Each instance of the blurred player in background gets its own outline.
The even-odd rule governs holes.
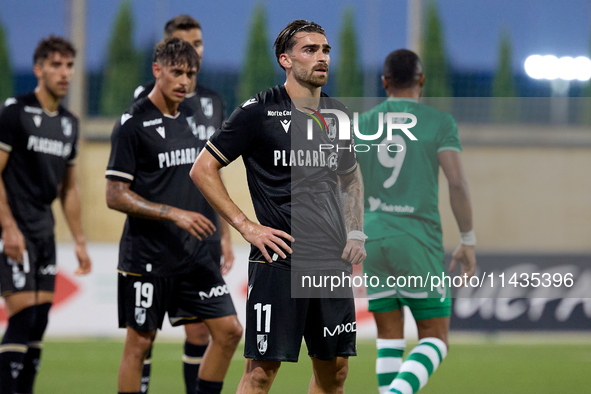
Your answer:
[[[438,206],[438,177],[440,165],[449,183],[450,203],[461,233],[461,242],[453,254],[450,270],[454,270],[458,261],[462,265],[462,273],[472,277],[475,270],[475,245],[470,198],[460,159],[461,148],[455,120],[448,114],[418,103],[425,78],[419,57],[409,50],[401,49],[390,53],[385,61],[382,80],[388,99],[360,117],[359,129],[365,134],[371,134],[378,130],[379,113],[409,113],[416,116],[418,124],[409,130],[418,140],[411,141],[399,130],[393,134],[393,139],[378,142],[385,145],[397,143],[394,156],[383,147],[378,151],[359,153],[358,159],[365,186],[365,230],[369,237],[366,246],[368,256],[364,264],[364,272],[369,276],[377,276],[383,285],[389,276],[441,276],[445,271],[441,227]],[[376,369],[380,393],[413,394],[424,386],[428,379],[445,357],[447,352],[451,302],[449,289],[441,287],[432,292],[410,287],[393,289],[368,287],[369,308],[374,314],[378,332],[377,346],[378,354]],[[408,305],[417,323],[420,342],[402,363],[402,356],[405,349],[403,311],[402,305]]]
[[[203,148],[206,142],[221,125],[224,119],[224,103],[222,98],[214,91],[199,85],[196,78],[188,89],[183,105],[188,106],[193,113],[191,124],[192,130],[197,140],[197,146]],[[186,341],[184,346],[183,367],[186,390],[187,394],[194,394],[200,364],[209,342],[209,332],[205,324],[201,322],[183,321],[186,334]],[[197,210],[216,225],[216,231],[204,240],[207,244],[215,260],[222,262],[221,270],[223,275],[227,274],[233,266],[234,256],[231,243],[229,224],[224,220],[220,220],[219,216],[198,191],[199,195],[200,206]],[[193,47],[202,60],[204,45],[203,47],[202,31],[199,22],[190,16],[181,14],[176,16],[166,23],[164,30],[164,40],[175,37],[185,40]],[[151,364],[151,353],[145,361],[142,377],[142,393],[148,393]],[[134,95],[136,100],[146,97],[153,89],[154,83],[136,88]]]
[[[91,261],[88,255],[81,223],[80,199],[74,167],[79,134],[77,118],[60,105],[60,100],[66,96],[73,71],[75,50],[71,43],[60,37],[49,36],[39,42],[34,54],[34,73],[38,82],[34,92],[7,100],[0,108],[0,170],[2,174],[0,181],[0,222],[2,234],[0,261],[0,286],[5,302],[9,320],[0,348],[0,393],[5,394],[19,393],[28,394],[33,392],[34,381],[40,360],[43,335],[48,323],[48,314],[53,301],[56,270],[56,249],[54,237],[54,220],[51,208],[52,201],[58,196],[75,243],[75,250],[79,265],[76,275],[88,274],[91,270]]]
[[[194,114],[187,106],[181,105],[199,69],[200,58],[191,46],[184,40],[173,38],[157,44],[154,54],[153,72],[156,79],[155,86],[148,96],[136,102],[116,125],[112,135],[112,148],[107,171],[107,202],[109,207],[128,214],[121,241],[119,259],[119,327],[127,327],[127,336],[119,373],[119,393],[139,393],[144,360],[151,348],[158,328],[160,329],[166,312],[172,325],[198,319],[203,320],[210,330],[212,337],[199,372],[196,393],[220,393],[229,363],[243,332],[219,268],[203,238],[211,236],[216,229],[212,222],[197,211],[201,208],[200,197],[187,172],[200,150],[193,131],[192,124]]]
[[[290,243],[294,241],[289,233],[295,228],[294,203],[302,209],[317,209],[311,216],[309,211],[305,219],[319,220],[323,232],[308,234],[313,240],[296,237],[294,253],[315,251],[314,259],[305,261],[305,266],[298,269],[339,276],[351,274],[351,264],[359,264],[365,257],[363,227],[363,188],[354,154],[344,147],[353,141],[342,142],[342,150],[333,153],[331,165],[316,166],[301,164],[297,168],[277,158],[277,153],[290,152],[296,116],[305,124],[307,115],[299,110],[292,112],[291,97],[305,98],[315,109],[321,104],[321,88],[327,81],[330,58],[330,49],[323,28],[313,22],[297,20],[288,24],[275,41],[276,59],[286,73],[286,84],[262,91],[242,104],[207,143],[207,150],[202,151],[191,171],[191,176],[211,205],[251,243],[245,351],[246,368],[238,389],[238,393],[265,393],[269,391],[282,361],[297,362],[303,336],[306,340],[314,371],[309,387],[311,393],[342,393],[348,370],[348,357],[356,354],[354,330],[347,330],[326,336],[325,327],[355,326],[355,308],[350,287],[348,298],[291,298],[293,261]],[[230,198],[217,171],[239,157],[243,157],[248,177],[248,183],[259,224],[248,219]],[[316,202],[303,207],[300,200],[291,193],[296,184],[305,189],[301,196],[308,196]],[[312,247],[309,241],[321,243],[325,248]],[[328,138],[325,130],[317,135]],[[346,208],[342,211],[338,199]]]

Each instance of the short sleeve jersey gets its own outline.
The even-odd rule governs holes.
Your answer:
[[[375,147],[365,153],[359,148],[358,159],[364,182],[365,232],[372,239],[382,238],[403,232],[414,236],[425,245],[442,250],[442,239],[440,219],[438,207],[438,182],[439,168],[438,153],[446,150],[461,151],[456,122],[451,115],[409,99],[401,98],[390,98],[367,112],[360,116],[359,130],[365,135],[374,134],[378,129],[379,113],[383,113],[384,122],[386,122],[386,113],[393,112],[414,114],[417,119],[417,124],[409,130],[418,140],[410,140],[400,129],[394,129],[392,141],[388,141],[386,133],[387,125],[383,125],[384,132],[377,143],[382,144],[379,150]],[[369,141],[356,140],[360,147]],[[407,118],[402,118],[400,122],[407,122]]]
[[[257,218],[262,225],[290,233],[297,241],[292,245],[293,254],[285,259],[275,255],[274,267],[286,269],[350,269],[350,265],[339,258],[346,243],[346,230],[337,190],[338,175],[349,175],[356,170],[355,154],[350,141],[340,142],[341,150],[336,149],[336,142],[332,148],[320,153],[317,139],[308,143],[300,135],[306,133],[295,125],[306,125],[307,115],[297,110],[292,114],[292,101],[283,86],[276,86],[259,93],[239,106],[207,143],[206,148],[224,166],[241,156],[245,164],[248,184]],[[251,246],[250,261],[265,262],[264,257],[257,247]],[[315,135],[324,135],[315,130]],[[268,249],[269,254],[273,256],[274,252]]]
[[[108,179],[130,182],[130,189],[150,202],[165,204],[189,211],[197,211],[199,207],[199,193],[189,176],[190,169],[201,149],[199,140],[195,135],[191,126],[192,113],[185,106],[180,106],[176,117],[164,116],[147,97],[136,102],[120,119],[115,126],[111,138],[111,152],[106,173]],[[128,216],[124,228],[120,244],[119,263],[118,270],[150,276],[171,276],[188,272],[193,266],[210,257],[201,242],[171,221],[160,221]]]
[[[204,147],[207,141],[222,124],[225,114],[224,102],[220,95],[214,91],[198,84],[194,93],[187,95],[182,105],[187,107],[193,114],[188,118],[192,130],[198,141],[200,149]],[[197,189],[199,208],[196,210],[213,222],[216,227],[216,231],[205,241],[220,242],[221,236],[220,217],[201,194]],[[143,86],[139,86],[134,93],[134,97],[135,101],[146,97],[154,87],[154,83]]]
[[[30,237],[41,237],[52,235],[54,226],[51,204],[57,195],[58,187],[62,181],[67,166],[74,165],[77,153],[78,131],[78,119],[60,105],[55,113],[48,112],[42,108],[34,93],[30,94],[7,99],[0,108],[0,148],[10,154],[9,159],[2,175],[5,184],[9,206],[21,231]]]

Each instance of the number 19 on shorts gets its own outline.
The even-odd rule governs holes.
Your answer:
[[[271,314],[271,304],[267,304],[263,305],[262,303],[257,303],[253,306],[257,314],[257,332],[262,332],[262,314],[265,313],[265,327],[264,332],[268,333],[270,332]]]
[[[135,303],[136,307],[151,308],[153,301],[154,287],[152,283],[142,283],[138,281],[134,283],[134,287],[136,291]]]

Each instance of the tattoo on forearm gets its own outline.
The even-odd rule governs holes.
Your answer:
[[[111,208],[129,215],[146,219],[159,220],[167,220],[172,206],[150,202],[129,189],[129,185],[124,182],[116,181],[108,181],[107,188],[107,200]]]
[[[363,184],[358,169],[356,172],[340,180],[341,188],[340,186],[341,200],[343,204],[345,224],[348,232],[354,230],[363,231]]]

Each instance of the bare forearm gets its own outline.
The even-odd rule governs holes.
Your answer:
[[[212,168],[198,170],[199,176],[195,176],[192,171],[191,177],[205,198],[221,217],[222,235],[224,237],[224,226],[229,237],[229,224],[239,231],[242,224],[247,219],[245,215],[231,199],[222,181],[218,171]]]
[[[110,208],[124,213],[129,215],[146,219],[157,220],[172,220],[171,215],[173,207],[163,204],[154,203],[147,200],[123,185],[122,182],[108,182],[107,187],[107,203]]]
[[[221,238],[224,239],[230,240],[230,227],[228,223],[224,218],[220,218]]]
[[[456,186],[450,185],[449,190],[451,207],[461,232],[467,232],[473,229],[472,216],[472,211],[470,197],[467,184],[465,181]]]
[[[339,179],[339,184],[341,200],[343,204],[345,224],[348,232],[355,230],[363,231],[363,217],[364,213],[363,202],[363,195],[364,191],[362,178],[359,168],[354,173],[345,177]]]
[[[76,243],[84,243],[85,239],[82,227],[81,208],[80,196],[78,188],[75,184],[63,192],[60,198],[65,218],[71,233]]]

